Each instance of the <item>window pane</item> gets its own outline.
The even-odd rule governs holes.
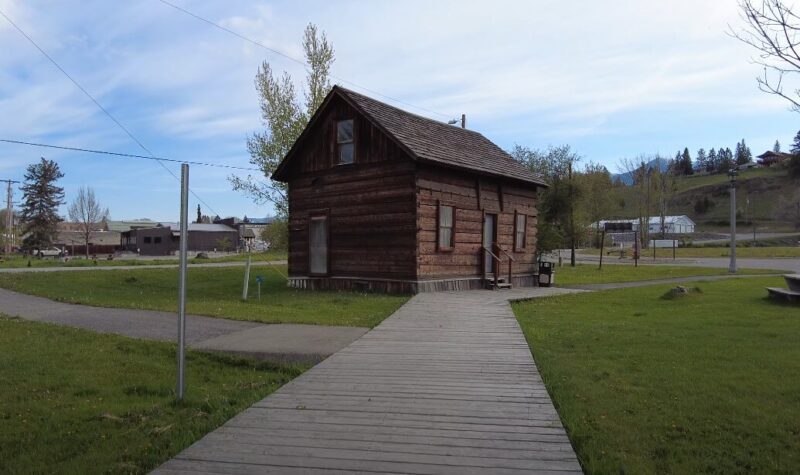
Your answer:
[[[310,223],[310,272],[316,274],[323,274],[327,272],[327,221],[323,218],[313,218]]]
[[[516,244],[517,248],[522,248],[526,245],[525,241],[526,231],[526,216],[518,214],[516,218]]]
[[[439,233],[440,243],[440,248],[448,248],[451,246],[452,234],[452,228],[448,228],[442,227]]]
[[[349,164],[353,163],[354,155],[354,145],[352,142],[350,143],[339,144],[339,164]]]
[[[339,121],[337,124],[337,143],[347,143],[353,141],[353,120],[346,120],[344,121]]]
[[[453,208],[449,206],[440,206],[440,226],[452,227],[453,221]]]

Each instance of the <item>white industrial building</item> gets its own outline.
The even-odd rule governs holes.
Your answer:
[[[678,216],[665,216],[664,223],[664,232],[668,234],[689,234],[694,233],[696,224],[692,219],[685,215]],[[600,220],[599,226],[602,230],[606,223],[631,223],[633,231],[639,231],[639,222],[635,219],[622,219],[618,220]],[[662,233],[661,216],[649,217],[648,233]],[[598,223],[596,222],[590,225],[590,229],[597,229]]]

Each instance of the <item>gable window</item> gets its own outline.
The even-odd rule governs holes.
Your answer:
[[[526,246],[526,238],[527,216],[523,214],[517,212],[515,215],[515,250],[523,250]]]
[[[438,214],[438,237],[437,244],[439,250],[451,250],[454,246],[454,208],[451,206],[439,205]]]
[[[353,120],[337,121],[337,140],[336,138],[337,148],[338,164],[350,164],[354,162],[354,141]]]

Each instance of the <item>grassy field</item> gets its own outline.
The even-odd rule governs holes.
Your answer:
[[[64,263],[61,259],[45,258],[25,258],[16,254],[9,259],[0,258],[0,269],[28,267],[30,261],[30,267],[59,267],[134,266],[178,264],[178,258],[167,256],[163,258],[147,259],[117,259],[109,261],[99,254],[97,261],[87,260],[81,256],[72,258]],[[222,262],[234,262],[246,260],[248,254],[238,254],[206,259],[189,258],[189,264],[195,264]],[[287,256],[285,251],[268,251],[261,253],[251,254],[252,262],[285,260]]]
[[[556,285],[568,285],[627,282],[662,279],[678,277],[723,275],[729,274],[727,269],[683,266],[659,265],[642,265],[635,267],[632,262],[624,265],[604,263],[601,271],[596,264],[580,264],[573,268],[567,265],[556,269],[556,276],[555,281]],[[780,273],[780,270],[755,269],[739,269],[739,274],[765,274]]]
[[[188,269],[187,312],[194,314],[270,323],[302,323],[326,325],[373,327],[390,315],[407,300],[407,296],[347,292],[294,290],[287,288],[285,276],[286,266],[253,266],[251,271],[250,298],[246,303],[241,301],[244,267],[192,268]],[[28,273],[0,274],[0,287],[41,296],[60,301],[95,306],[177,311],[178,269],[134,269],[97,272],[68,272]],[[260,275],[263,279],[261,300],[256,300],[257,288],[255,278]]]
[[[82,330],[0,317],[0,461],[0,473],[146,473],[234,415],[264,397],[302,372],[302,368],[283,366],[188,351],[186,367],[187,389],[184,403],[175,403],[175,346],[165,343],[148,342],[112,335],[100,335]]]
[[[711,185],[728,184],[731,178],[725,173],[718,173],[707,175],[694,175],[686,177],[682,177],[676,182],[677,186],[677,192],[682,192],[693,189]],[[745,170],[741,170],[737,178],[737,182],[742,182],[750,179],[762,177],[777,177],[786,175],[786,170],[779,167],[771,168],[756,168]]]
[[[800,247],[796,246],[768,247],[753,247],[741,245],[737,245],[736,251],[737,257],[748,258],[795,258],[800,257]],[[687,247],[675,249],[676,258],[728,257],[730,254],[730,247]],[[660,248],[656,250],[656,256],[660,258],[672,258],[674,251],[670,248]],[[641,254],[641,260],[652,259],[653,253],[652,249],[644,249]],[[579,253],[590,255],[599,255],[600,249],[582,249]],[[604,261],[608,258],[609,263],[619,259],[619,253],[612,255],[605,255]],[[626,260],[632,260],[632,251],[627,249],[627,255]],[[608,252],[609,248],[604,251]]]
[[[673,300],[661,298],[670,287],[664,285],[540,299],[513,305],[541,373],[583,465],[587,473],[793,473],[800,465],[800,318],[800,307],[767,301],[764,286],[785,286],[781,278],[755,278],[696,283],[701,292]]]

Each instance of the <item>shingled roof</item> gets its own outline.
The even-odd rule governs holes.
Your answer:
[[[321,110],[333,94],[338,94],[407,150],[414,159],[452,168],[460,169],[503,178],[509,178],[541,186],[547,186],[542,178],[517,161],[495,144],[479,133],[420,116],[389,105],[337,85],[333,87]]]

